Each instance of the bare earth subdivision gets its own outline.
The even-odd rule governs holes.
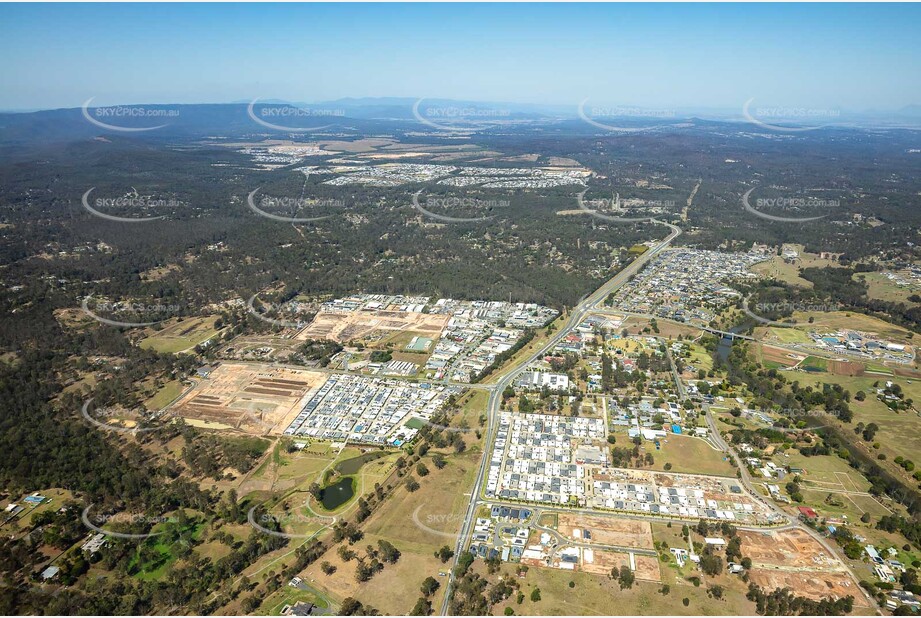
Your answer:
[[[233,428],[256,434],[267,433],[278,428],[283,429],[300,411],[305,397],[324,382],[327,376],[322,373],[298,369],[275,367],[262,364],[223,362],[174,405],[173,412],[193,424],[198,422],[212,428]]]

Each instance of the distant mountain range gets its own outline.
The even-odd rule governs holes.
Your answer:
[[[239,101],[223,104],[159,104],[60,109],[23,112],[0,112],[0,144],[7,148],[19,145],[68,141],[122,131],[126,134],[156,138],[178,137],[232,136],[273,132],[283,135],[286,128],[339,127],[353,131],[412,130],[432,131],[421,118],[441,126],[480,125],[508,122],[523,123],[558,122],[576,129],[595,130],[579,116],[593,117],[602,111],[607,119],[622,117],[627,123],[667,125],[692,120],[727,122],[747,122],[741,109],[706,109],[648,110],[634,106],[607,104],[592,101],[571,106],[396,97],[369,98],[365,97],[308,103],[273,100]],[[921,105],[911,105],[894,112],[844,112],[829,119],[818,119],[814,123],[859,128],[921,128]],[[385,129],[380,122],[398,123]],[[801,124],[809,124],[807,117]]]
[[[450,107],[468,110],[491,110],[504,111],[513,116],[535,119],[550,118],[562,119],[579,118],[580,101],[569,105],[531,104],[431,98],[387,97],[363,97],[359,98],[345,98],[320,102],[291,102],[275,99],[259,100],[260,103],[286,104],[307,109],[338,108],[348,110],[356,117],[382,119],[407,117],[407,113],[418,101],[422,109],[430,107]],[[718,120],[743,120],[742,102],[736,107],[646,107],[625,103],[585,100],[584,109],[587,114],[593,107],[612,111],[623,110],[623,117],[639,117],[660,118],[666,115],[675,120],[685,120],[697,117]],[[840,110],[839,118],[852,122],[859,121],[897,122],[913,118],[921,118],[921,105],[910,105],[894,111],[872,110]],[[249,104],[251,101],[235,101],[239,104]]]

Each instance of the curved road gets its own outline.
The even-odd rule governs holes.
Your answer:
[[[722,437],[710,410],[710,406],[704,403],[703,408],[706,420],[711,432],[713,441],[734,460],[740,473],[739,477],[742,483],[752,496],[788,522],[777,530],[798,529],[804,531],[815,540],[832,556],[836,557],[851,577],[871,607],[877,615],[881,615],[877,602],[866,590],[859,585],[860,580],[847,563],[838,553],[828,539],[795,517],[778,507],[772,500],[766,499],[756,490],[747,467],[735,450],[730,447]]]
[[[656,246],[642,255],[574,307],[562,328],[542,346],[530,355],[506,369],[491,391],[487,406],[488,420],[483,453],[470,502],[454,548],[455,552],[440,613],[446,615],[454,584],[454,568],[471,532],[478,507],[486,501],[483,492],[484,481],[492,455],[492,446],[497,424],[502,393],[522,368],[526,366],[555,346],[591,313],[598,313],[597,308],[609,295],[623,285],[636,273],[666,248],[681,234],[681,229],[669,223],[653,220],[670,228],[672,232]],[[772,530],[797,528],[805,531],[833,556],[839,556],[827,539],[778,507],[771,501],[765,500],[755,488],[747,469],[736,452],[722,439],[708,406],[704,404],[703,409],[715,445],[733,458],[740,472],[740,481],[756,500],[760,501],[786,523]],[[877,603],[858,585],[859,589],[876,613],[880,614]],[[844,560],[838,559],[856,584],[859,580]]]

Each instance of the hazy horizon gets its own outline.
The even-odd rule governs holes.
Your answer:
[[[494,5],[222,5],[44,6],[13,4],[0,7],[9,34],[0,44],[6,62],[0,69],[0,110],[23,111],[81,107],[91,97],[94,105],[235,103],[259,98],[297,102],[320,102],[351,98],[431,98],[572,107],[585,100],[651,109],[732,111],[754,97],[759,105],[890,112],[921,103],[921,43],[916,32],[921,10],[917,5],[585,5],[506,4]]]

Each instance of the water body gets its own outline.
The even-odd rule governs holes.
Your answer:
[[[355,475],[365,463],[378,459],[386,455],[386,451],[374,451],[340,462],[336,467],[337,472],[344,475]]]
[[[717,356],[722,363],[728,366],[728,357],[734,340],[727,336],[723,336],[720,340],[717,349]],[[754,325],[752,321],[747,323],[743,323],[737,326],[731,328],[727,331],[735,334],[743,334]]]
[[[337,481],[337,482],[322,489],[320,495],[320,501],[324,509],[329,510],[333,510],[344,504],[354,496],[355,492],[355,479],[350,476],[346,476]]]

